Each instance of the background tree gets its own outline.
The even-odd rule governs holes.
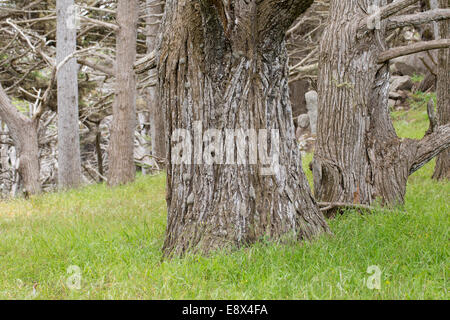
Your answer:
[[[75,56],[59,70],[57,78],[58,124],[58,183],[60,188],[64,189],[78,187],[81,183],[81,166],[80,149],[79,126],[78,95],[78,66]],[[57,18],[57,34],[56,38],[57,48],[57,63],[61,63],[65,59],[76,52],[77,33],[76,24],[77,19],[74,0],[59,0],[56,2]]]
[[[115,1],[80,0],[76,1],[79,17],[78,23],[77,44],[79,51],[76,55],[80,67],[78,80],[79,96],[79,117],[82,181],[86,183],[97,182],[107,180],[104,173],[108,171],[109,161],[107,150],[110,138],[109,130],[112,116],[112,104],[114,100],[116,31],[117,31],[116,16],[117,7]],[[20,112],[28,118],[34,117],[49,85],[51,75],[56,63],[56,32],[57,22],[56,1],[41,1],[5,0],[0,3],[0,28],[2,35],[0,39],[0,81],[6,93]],[[58,183],[57,171],[58,137],[56,86],[49,91],[47,102],[36,128],[38,138],[41,185],[44,191],[54,190]],[[145,10],[145,1],[140,1],[140,19],[136,44],[138,53],[135,67],[139,74],[137,86],[139,93],[137,113],[141,115],[148,112],[143,97],[146,88],[156,85],[155,74],[148,76],[148,70],[154,67],[154,55],[147,53],[146,39]],[[1,191],[0,197],[15,196],[20,194],[22,184],[17,168],[18,161],[10,129],[2,121],[2,136],[0,140],[0,151],[2,158],[0,187]],[[157,171],[158,167],[151,154],[151,141],[145,137],[144,128],[149,127],[148,122],[141,116],[135,132],[135,164],[149,172]]]
[[[148,96],[147,101],[150,112],[150,128],[151,134],[152,154],[162,163],[166,155],[165,149],[165,145],[164,114],[160,104],[158,92],[156,86],[148,87]],[[163,4],[161,0],[147,0],[147,42],[148,54],[152,53],[156,48],[159,34],[161,18],[163,13]],[[150,72],[150,77],[157,77],[157,70],[153,68]]]
[[[408,176],[417,170],[450,145],[450,126],[441,126],[436,128],[421,140],[401,139],[397,136],[391,120],[388,106],[389,84],[389,60],[396,57],[425,50],[448,47],[450,40],[442,40],[416,43],[410,46],[388,49],[385,42],[385,33],[400,26],[420,24],[442,19],[448,19],[449,11],[445,9],[436,10],[423,13],[399,16],[393,15],[417,1],[411,0],[401,0],[389,4],[385,1],[380,2],[382,6],[376,15],[371,16],[369,8],[377,3],[376,1],[362,1],[354,0],[344,1],[332,0],[329,20],[320,47],[319,78],[319,105],[318,138],[313,166],[315,191],[316,198],[334,207],[343,204],[372,204],[380,198],[384,204],[394,204],[403,203]]]
[[[311,0],[261,1],[189,1],[167,0],[162,28],[162,40],[158,59],[160,99],[166,115],[167,155],[168,162],[167,183],[168,226],[164,249],[165,255],[182,254],[189,250],[203,253],[252,243],[265,236],[271,239],[279,239],[290,234],[297,239],[307,239],[329,230],[311,195],[309,186],[301,166],[301,161],[295,135],[288,89],[288,68],[285,44],[285,33],[295,19],[311,5]],[[198,164],[199,154],[195,152],[187,159],[189,164],[178,165],[172,162],[176,142],[171,135],[176,129],[187,129],[194,138],[196,121],[202,124],[203,130],[216,129],[223,133],[228,129],[256,129],[278,130],[280,135],[279,144],[273,139],[268,150],[279,146],[279,164],[274,163],[274,175],[265,176],[261,171],[263,165],[242,165]],[[249,158],[253,150],[238,150]],[[188,140],[195,145],[203,145],[201,141]],[[205,156],[216,157],[212,151]]]
[[[0,118],[5,122],[9,129],[17,151],[19,164],[18,169],[20,175],[23,183],[23,187],[26,193],[30,195],[40,193],[41,189],[39,170],[39,156],[37,130],[38,118],[30,119],[18,111],[16,107],[12,105],[11,101],[0,84]]]
[[[115,74],[116,78],[115,95],[115,100],[113,106],[113,118],[110,130],[111,130],[109,157],[110,164],[108,176],[108,184],[112,186],[129,183],[135,179],[136,168],[134,161],[134,134],[136,126],[136,77],[134,69],[134,65],[136,60],[136,45],[137,33],[138,11],[138,0],[119,0],[117,4],[117,21],[119,28],[117,31],[116,48],[116,65]]]

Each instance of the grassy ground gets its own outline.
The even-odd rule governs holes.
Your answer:
[[[111,190],[101,185],[61,194],[49,194],[26,201],[22,200],[0,203],[0,299],[426,299],[448,299],[447,280],[450,265],[448,246],[450,183],[434,183],[430,178],[433,168],[431,163],[411,177],[405,207],[391,212],[381,211],[363,216],[353,212],[329,222],[334,233],[333,237],[323,237],[314,242],[300,245],[282,245],[263,243],[229,254],[217,254],[209,258],[191,256],[183,260],[161,261],[161,249],[164,237],[165,225],[164,175],[153,177],[141,177],[132,185]],[[426,128],[426,113],[419,107],[405,114],[394,114],[398,134],[419,138]],[[369,265],[380,269],[381,289],[370,290],[367,285],[372,274],[367,273]],[[81,277],[79,289],[73,287],[79,273]]]

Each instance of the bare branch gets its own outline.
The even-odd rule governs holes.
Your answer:
[[[427,135],[415,145],[415,157],[411,165],[410,172],[408,173],[412,174],[421,168],[432,159],[448,148],[450,147],[450,124],[436,128],[433,133]]]
[[[446,48],[450,47],[450,39],[440,39],[442,40],[424,41],[419,42],[406,46],[393,48],[383,52],[379,55],[378,62],[380,64],[384,63],[392,59],[407,55],[429,50],[439,49]]]
[[[400,27],[410,26],[414,26],[428,23],[434,21],[440,21],[450,19],[450,9],[437,9],[435,10],[428,11],[415,14],[392,17],[388,19],[387,29],[390,30]]]

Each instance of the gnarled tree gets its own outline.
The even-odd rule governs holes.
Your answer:
[[[310,189],[301,165],[301,161],[295,135],[288,89],[288,68],[285,44],[285,33],[295,19],[311,5],[312,0],[213,1],[207,0],[167,0],[158,61],[160,98],[166,114],[167,156],[169,162],[167,170],[167,188],[168,222],[164,251],[166,256],[185,254],[187,250],[203,253],[252,243],[263,237],[278,239],[289,234],[295,235],[296,239],[307,239],[329,230],[311,195]],[[201,164],[201,148],[209,143],[194,138],[198,129],[205,131],[213,128],[223,133],[231,129],[277,130],[279,134],[279,144],[274,140],[270,140],[270,150],[279,149],[279,162],[273,164],[274,175],[264,175],[262,163],[252,164]],[[179,150],[175,148],[177,141],[171,134],[177,129],[184,129],[189,132],[187,140],[198,148],[181,165],[171,162]],[[253,156],[251,149],[238,149],[237,153],[245,154],[247,159]],[[206,146],[204,156],[215,158],[214,151],[209,154]]]
[[[418,0],[400,0],[387,5],[387,1],[357,0],[332,0],[330,18],[320,46],[319,81],[319,105],[318,138],[313,167],[316,198],[325,203],[349,203],[370,205],[380,199],[385,204],[396,204],[403,203],[408,177],[450,145],[450,125],[441,126],[430,132],[421,140],[402,139],[397,136],[391,120],[388,105],[389,83],[389,59],[423,50],[448,47],[450,39],[417,43],[410,46],[390,49],[386,48],[385,39],[385,31],[401,26],[411,25],[449,18],[449,9],[434,10],[424,13],[399,16],[393,16],[400,11]],[[379,2],[382,6],[375,15],[370,16],[370,8]]]
[[[41,192],[39,158],[37,128],[39,120],[38,118],[30,119],[20,113],[18,109],[13,105],[0,84],[0,117],[7,125],[17,151],[19,163],[19,174],[22,180],[24,189],[27,194],[36,194]]]

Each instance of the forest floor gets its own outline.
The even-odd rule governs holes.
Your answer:
[[[0,299],[448,299],[447,279],[449,272],[450,183],[438,183],[431,180],[434,161],[410,177],[405,206],[392,211],[378,210],[372,214],[364,215],[352,211],[329,222],[334,236],[324,236],[314,242],[295,245],[283,245],[262,243],[231,253],[218,253],[208,258],[194,256],[162,262],[161,248],[163,244],[166,221],[165,188],[165,176],[141,177],[132,185],[111,189],[103,185],[92,186],[65,193],[48,194],[27,200],[16,200],[0,203]],[[412,138],[421,138],[428,127],[425,105],[421,105],[404,112],[394,112],[395,125],[400,135]],[[380,271],[380,289],[369,289],[369,285],[377,274],[376,270]],[[304,160],[306,172],[311,180],[307,165],[312,156],[308,155]]]

